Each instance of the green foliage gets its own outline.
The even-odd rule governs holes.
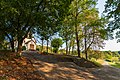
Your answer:
[[[111,29],[114,29],[112,30],[119,28],[120,26],[120,22],[119,24],[120,16],[119,18],[120,12],[120,1],[118,0],[107,0],[105,6],[105,11],[107,14],[108,19],[109,18],[112,18],[115,19],[111,21],[109,25],[110,25],[109,28],[111,25]]]
[[[103,67],[101,66],[103,65],[97,62],[96,61],[93,57],[93,59],[91,61],[96,65],[99,67]]]
[[[36,48],[37,51],[39,51],[39,48]]]
[[[105,57],[103,52],[101,51],[93,50],[89,50],[88,53],[88,58],[91,60],[93,58],[97,60],[98,59],[104,59],[104,57]]]
[[[22,50],[26,50],[26,47],[24,46],[22,46]]]
[[[46,54],[45,55],[49,53],[45,51],[44,50],[42,54]]]
[[[71,0],[65,0],[67,1],[61,0],[62,1],[58,0],[57,1],[51,0],[45,0],[47,1],[41,0],[15,0],[9,1],[11,0],[4,1],[6,0],[0,0],[0,19],[0,33],[2,33],[9,38],[9,40],[13,46],[12,42],[15,40],[17,40],[19,44],[18,49],[19,51],[20,46],[21,46],[24,39],[25,38],[26,38],[29,32],[35,33],[36,32],[46,40],[48,40],[54,33],[58,32],[59,28],[60,28],[59,26],[64,18],[64,16],[67,11],[68,7],[71,2]]]
[[[36,45],[36,49],[37,51],[41,51],[41,45]]]
[[[58,51],[59,47],[61,47],[63,43],[62,39],[58,38],[56,38],[52,40],[51,43],[52,48],[53,46],[53,51],[56,53]]]
[[[118,57],[113,57],[112,56],[111,61],[117,63],[119,61]]]
[[[53,52],[57,53],[58,49],[59,48],[54,47],[56,48],[53,48]]]
[[[60,49],[59,52],[61,54],[65,54],[65,49]]]
[[[120,68],[120,63],[113,63],[115,64],[110,64],[113,66],[117,68]]]
[[[106,55],[105,53],[106,59],[111,59],[113,57],[111,55],[106,53]]]
[[[120,38],[119,40],[120,36],[120,21],[119,23],[120,19],[120,16],[119,18],[120,14],[120,0],[107,0],[105,5],[105,9],[104,13],[106,14],[107,12],[107,16],[105,16],[109,19],[108,30],[109,32],[108,33],[110,36],[111,38],[111,36],[114,37],[113,35],[116,35],[116,38],[118,38],[118,41],[116,42],[120,42]],[[114,34],[114,30],[115,32],[117,34]],[[116,30],[117,30],[117,31],[116,32]]]

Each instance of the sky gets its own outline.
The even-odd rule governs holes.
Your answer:
[[[120,51],[120,44],[119,42],[118,44],[116,39],[112,40],[107,40],[105,41],[105,45],[104,49],[100,49],[103,51],[109,51],[107,50],[114,51]],[[104,5],[106,0],[98,0],[98,4],[97,7],[99,11],[99,15],[101,16],[101,14],[104,10]]]

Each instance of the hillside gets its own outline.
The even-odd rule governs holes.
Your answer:
[[[19,57],[13,56],[16,54],[11,54],[10,53],[11,57],[3,58],[1,56],[0,65],[1,65],[0,70],[0,80],[26,80],[24,79],[29,80],[63,80],[107,80],[105,79],[114,80],[118,80],[120,77],[120,72],[119,74],[120,69],[115,68],[107,66],[105,66],[101,68],[90,68],[80,67],[80,64],[84,65],[79,61],[83,61],[84,60],[86,62],[83,62],[84,64],[89,63],[83,59],[82,59],[77,62],[81,63],[78,65],[75,63],[76,57],[69,56],[55,55],[45,55],[39,54],[35,52],[26,52],[22,54],[22,57],[17,56]],[[0,54],[2,54],[1,52]],[[75,60],[73,60],[74,58]]]

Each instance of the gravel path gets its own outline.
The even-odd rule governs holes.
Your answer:
[[[80,67],[75,64],[74,63],[69,61],[67,62],[57,62],[56,64],[55,59],[56,58],[52,55],[53,56],[49,55],[42,55],[38,54],[35,52],[24,52],[22,55],[24,56],[30,60],[31,60],[31,61],[33,65],[36,69],[37,70],[33,73],[38,74],[44,75],[42,76],[46,79],[44,80],[120,80],[120,69],[112,67],[108,65],[104,65],[104,67],[100,68],[86,68]]]

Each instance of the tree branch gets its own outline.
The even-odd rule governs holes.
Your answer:
[[[43,1],[44,0],[41,0],[38,5],[37,8],[36,12],[37,11],[38,13],[39,8]]]

